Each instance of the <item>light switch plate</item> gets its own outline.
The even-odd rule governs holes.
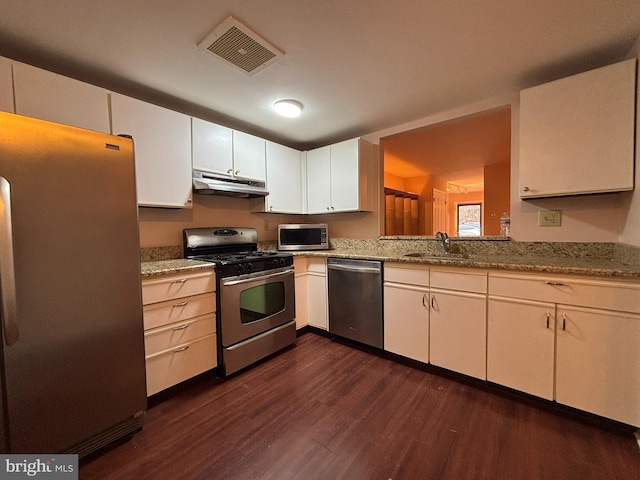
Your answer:
[[[560,227],[562,219],[562,214],[561,210],[543,210],[539,212],[539,220],[538,225],[541,227]]]

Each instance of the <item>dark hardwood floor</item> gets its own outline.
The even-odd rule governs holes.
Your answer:
[[[296,346],[227,380],[208,373],[152,400],[144,429],[132,439],[80,463],[80,479],[182,479],[301,479],[408,480],[427,479],[542,479],[546,480],[577,479],[638,479],[640,475],[640,452],[631,429],[584,419],[544,405],[454,377],[450,378],[384,358],[309,332],[299,338]]]

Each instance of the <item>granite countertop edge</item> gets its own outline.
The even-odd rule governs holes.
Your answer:
[[[635,280],[640,280],[640,268],[636,266],[631,266],[605,259],[595,258],[554,257],[498,256],[483,255],[463,257],[430,257],[426,258],[416,257],[407,257],[405,253],[375,250],[367,250],[333,249],[318,251],[302,251],[292,252],[294,256],[329,257],[376,260],[401,263],[508,271],[520,271],[544,273],[578,275]],[[211,263],[185,259],[150,261],[141,262],[141,275],[143,279],[166,275],[185,273],[214,268]]]

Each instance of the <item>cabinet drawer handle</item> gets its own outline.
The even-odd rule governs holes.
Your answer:
[[[546,285],[557,286],[568,286],[568,284],[567,283],[551,281],[546,281],[544,282]]]
[[[427,302],[426,298],[427,296],[428,295],[424,294],[423,293],[422,302],[424,308],[428,308],[426,302]]]
[[[435,295],[431,295],[431,299],[430,303],[432,308],[435,309],[436,309],[435,300]]]
[[[550,312],[547,312],[546,315],[546,328],[549,329],[550,325]]]
[[[228,169],[226,173],[228,174],[232,174],[233,170],[234,169],[229,168],[231,169]]]
[[[563,331],[566,330],[566,315],[564,312],[562,315],[562,327]]]
[[[531,189],[527,186],[523,186],[522,189],[525,192],[527,192]]]
[[[173,284],[184,283],[188,280],[186,279],[180,279],[178,280],[173,280],[171,283]]]
[[[234,175],[237,175],[235,176],[239,175],[239,170],[236,170],[234,173]]]
[[[179,353],[184,351],[188,349],[189,347],[189,345],[187,345],[173,351],[173,353]]]
[[[177,308],[186,306],[189,302],[186,301],[178,304],[175,304],[171,307],[173,308]]]
[[[181,326],[173,328],[173,331],[179,331],[184,330],[190,326],[190,323],[188,323]]]

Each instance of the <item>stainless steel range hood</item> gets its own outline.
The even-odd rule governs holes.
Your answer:
[[[193,188],[195,193],[213,195],[219,195],[250,198],[259,197],[263,197],[269,194],[265,187],[265,182],[250,180],[233,178],[199,171],[193,171]]]

